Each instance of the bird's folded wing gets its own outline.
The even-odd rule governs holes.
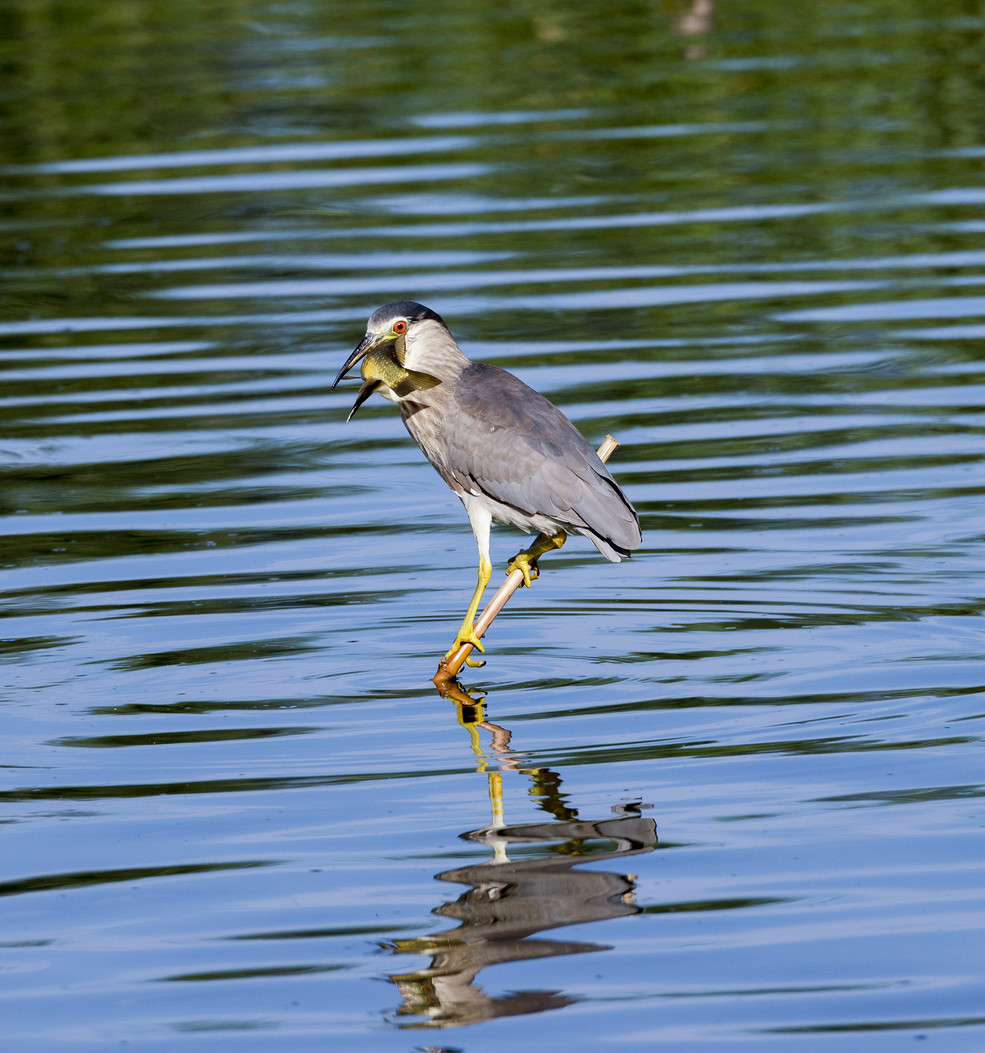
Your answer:
[[[527,516],[542,515],[560,523],[565,529],[588,536],[610,560],[620,558],[639,546],[641,539],[637,514],[593,449],[565,415],[548,400],[508,372],[489,364],[471,363],[464,370],[443,419],[440,433],[447,450],[446,470],[464,490],[475,490]]]

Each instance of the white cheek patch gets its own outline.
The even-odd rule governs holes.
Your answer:
[[[444,341],[444,332],[440,326],[432,320],[426,319],[414,324],[405,337],[405,352],[403,365],[405,369],[427,372],[426,364],[423,360],[423,349],[428,346],[430,342],[437,338],[440,346]]]

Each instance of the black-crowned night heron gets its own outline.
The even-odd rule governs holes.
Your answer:
[[[465,506],[479,550],[478,584],[448,657],[464,642],[484,650],[474,631],[474,620],[492,569],[489,553],[490,524],[494,521],[545,534],[547,539],[514,556],[507,570],[520,569],[526,586],[537,573],[536,560],[545,552],[562,545],[570,532],[586,536],[609,561],[618,562],[642,543],[638,515],[594,450],[568,419],[552,403],[504,369],[469,360],[459,348],[440,315],[414,301],[398,301],[379,308],[369,318],[366,335],[338,372],[336,385],[360,359],[363,383],[347,420],[375,390],[398,406],[405,426],[427,458]]]

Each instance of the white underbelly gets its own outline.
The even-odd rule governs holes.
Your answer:
[[[516,527],[527,533],[536,532],[544,532],[552,535],[565,528],[557,521],[540,514],[528,515],[509,506],[496,501],[485,495],[469,495],[472,500],[477,499],[486,505],[494,522]]]

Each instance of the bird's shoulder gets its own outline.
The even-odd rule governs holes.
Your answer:
[[[536,438],[556,440],[569,431],[580,435],[565,415],[545,397],[508,371],[488,363],[470,362],[462,372],[455,393],[456,409],[462,416],[485,430],[505,430],[517,437],[524,437],[536,444]]]

